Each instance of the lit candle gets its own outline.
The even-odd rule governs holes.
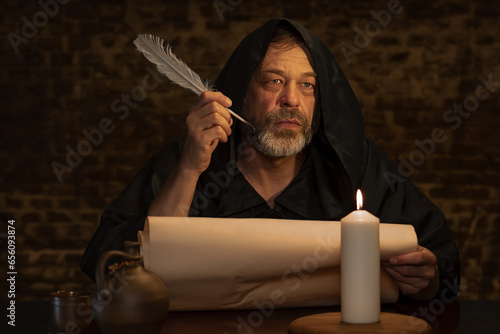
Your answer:
[[[363,324],[374,323],[380,321],[380,260],[379,237],[379,219],[365,210],[361,210],[363,203],[361,191],[357,190],[357,210],[352,212],[341,220],[341,320],[346,323]]]

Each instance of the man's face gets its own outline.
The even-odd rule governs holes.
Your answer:
[[[312,66],[312,58],[309,51],[297,46],[285,46],[270,44],[265,57],[255,70],[250,79],[245,100],[243,114],[257,130],[252,131],[249,127],[244,129],[244,134],[248,142],[258,150],[266,155],[274,157],[281,157],[292,156],[300,152],[311,140],[311,126],[316,102],[317,80],[315,72]]]

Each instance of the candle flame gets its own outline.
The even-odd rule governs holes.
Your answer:
[[[360,210],[363,206],[363,197],[361,192],[360,189],[358,189],[356,194],[357,210]]]

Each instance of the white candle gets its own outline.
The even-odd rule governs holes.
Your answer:
[[[380,321],[380,260],[379,237],[379,219],[365,210],[360,210],[362,206],[362,194],[358,189],[357,200],[357,210],[352,212],[341,220],[341,320],[346,323],[363,324],[374,323]]]

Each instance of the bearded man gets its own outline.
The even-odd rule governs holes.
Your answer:
[[[191,109],[187,118],[187,134],[185,138],[173,141],[151,159],[127,188],[103,213],[101,223],[82,261],[82,269],[93,277],[96,259],[104,250],[121,248],[123,241],[136,239],[137,231],[142,229],[147,216],[186,216],[323,220],[339,220],[355,209],[355,190],[361,189],[366,199],[364,209],[379,217],[383,223],[413,224],[419,241],[418,251],[392,257],[383,267],[398,286],[403,297],[414,300],[429,300],[441,292],[446,281],[454,294],[458,293],[460,263],[457,249],[443,214],[408,179],[398,178],[399,182],[389,183],[385,175],[398,175],[398,168],[372,141],[364,137],[362,114],[357,99],[334,57],[320,40],[298,23],[287,19],[273,19],[247,36],[230,57],[215,83],[218,92],[204,92]],[[230,108],[249,121],[251,127],[233,118],[226,108]]]

